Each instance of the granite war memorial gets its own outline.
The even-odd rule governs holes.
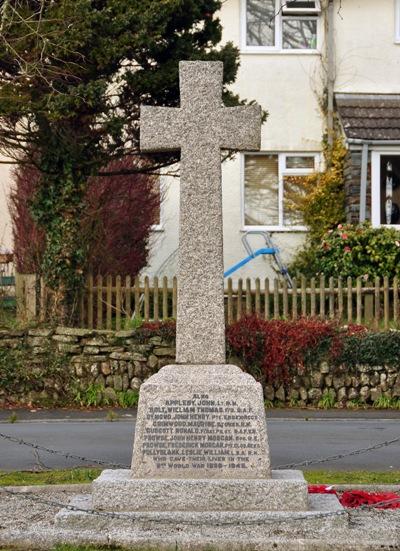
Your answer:
[[[141,386],[131,470],[105,470],[93,483],[91,495],[75,497],[71,503],[77,510],[61,510],[55,519],[60,527],[92,530],[97,534],[107,532],[109,542],[135,543],[146,542],[168,545],[228,545],[230,550],[244,543],[262,541],[268,538],[322,537],[326,529],[344,528],[347,519],[335,495],[309,495],[306,481],[300,471],[271,471],[266,420],[261,385],[238,367],[225,364],[225,324],[224,317],[221,150],[260,150],[262,109],[257,105],[227,108],[221,103],[223,67],[221,62],[180,62],[181,104],[179,108],[170,108],[145,106],[141,108],[141,148],[144,152],[181,150],[181,180],[176,364],[164,367]],[[98,515],[86,513],[85,509],[96,510]]]

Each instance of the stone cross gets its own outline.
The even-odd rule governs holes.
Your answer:
[[[261,107],[256,105],[225,108],[222,102],[223,62],[181,62],[179,66],[181,102],[181,108],[141,106],[140,140],[141,150],[145,152],[181,150],[180,205],[179,252],[178,263],[177,348],[176,360],[178,364],[225,364],[225,340],[222,194],[221,175],[221,150],[256,150],[260,149]]]

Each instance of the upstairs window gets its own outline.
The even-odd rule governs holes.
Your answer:
[[[245,36],[243,41],[246,49],[250,51],[281,50],[315,50],[317,46],[318,26],[318,15],[320,11],[320,5],[318,0],[309,1],[295,0],[290,1],[278,0],[242,0],[244,8],[243,18],[245,22]]]
[[[400,0],[395,0],[395,41],[400,44]]]

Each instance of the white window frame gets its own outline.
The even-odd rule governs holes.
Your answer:
[[[283,225],[284,214],[283,209],[283,182],[284,176],[305,176],[320,171],[321,167],[321,158],[320,153],[314,152],[288,152],[264,151],[258,152],[250,152],[241,154],[241,206],[242,231],[253,231],[258,230],[262,231],[287,232],[304,232],[308,231],[308,227],[303,225],[293,226]],[[246,155],[274,155],[278,156],[278,217],[279,223],[276,225],[245,225],[245,159]],[[298,156],[303,157],[311,157],[315,159],[314,169],[286,169],[286,157],[296,157]]]
[[[317,20],[317,44],[315,49],[283,49],[282,44],[283,40],[282,31],[282,21],[284,17],[280,8],[281,0],[275,0],[275,11],[276,15],[275,28],[275,46],[251,46],[247,45],[247,0],[241,0],[240,28],[241,44],[241,53],[270,54],[297,54],[314,55],[320,53],[321,35],[321,19],[320,14],[321,12],[319,0],[317,0],[316,8],[309,10],[309,17]],[[299,9],[293,8],[285,11],[291,15],[305,13],[304,9]]]
[[[371,222],[372,226],[377,228],[382,227],[386,227],[400,229],[400,224],[382,224],[381,221],[381,156],[391,155],[392,156],[400,156],[400,147],[398,148],[388,148],[371,150]]]
[[[395,43],[400,44],[400,0],[395,0]]]
[[[166,202],[161,199],[166,196],[165,195],[167,191],[166,177],[160,174],[158,181],[160,196],[160,219],[159,224],[153,224],[150,231],[155,232],[164,232],[164,220],[165,216],[164,209],[164,203]]]

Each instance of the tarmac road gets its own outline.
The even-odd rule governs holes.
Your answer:
[[[372,415],[349,415],[344,418],[344,413],[321,415],[303,413],[283,412],[267,412],[269,437],[273,466],[344,453],[400,437],[400,418],[397,414],[384,416],[378,412]],[[77,419],[83,415],[76,412],[20,416],[22,420],[12,424],[5,421],[5,411],[0,417],[0,433],[7,434],[54,449],[66,451],[89,458],[94,458],[129,465],[131,459],[135,420],[135,413],[129,414],[113,422],[105,420],[105,411],[101,414],[86,415],[84,420]],[[42,468],[61,468],[89,464],[80,461],[70,460],[43,452],[37,452],[27,447],[12,443],[0,437],[0,470],[26,470]],[[400,470],[400,441],[387,447],[359,455],[308,467],[307,469],[357,470]],[[65,420],[60,417],[71,417]]]

